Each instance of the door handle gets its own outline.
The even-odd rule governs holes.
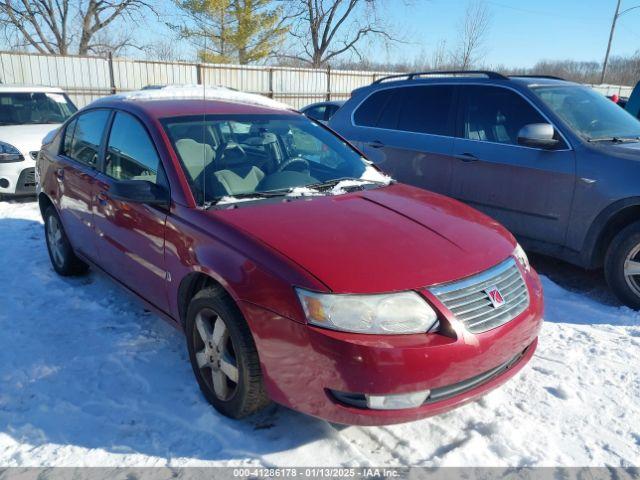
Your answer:
[[[473,154],[469,153],[463,153],[461,154],[454,155],[454,157],[465,162],[474,162],[479,160],[480,159]]]
[[[371,142],[370,141],[368,145],[373,148],[377,149],[382,148],[386,147],[385,146],[383,143],[378,140],[375,140]]]
[[[109,199],[108,195],[104,192],[101,192],[96,195],[96,200],[99,204],[104,206],[105,205],[107,204]]]
[[[64,170],[63,168],[59,168],[55,170],[55,177],[59,180],[57,181],[62,181],[64,178]]]

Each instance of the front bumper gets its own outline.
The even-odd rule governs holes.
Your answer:
[[[30,158],[25,158],[22,162],[0,163],[0,194],[17,195],[34,195],[36,191],[35,168],[35,162]]]
[[[449,334],[383,335],[362,335],[328,330],[294,322],[249,303],[243,303],[242,308],[254,337],[259,354],[267,391],[274,401],[299,411],[337,423],[364,425],[380,425],[411,421],[445,412],[473,400],[507,381],[529,361],[535,351],[543,312],[542,288],[536,273],[532,270],[524,276],[530,299],[529,306],[513,320],[501,326],[479,334],[470,334],[456,320],[445,313],[441,321],[448,329]],[[422,390],[443,393],[416,408],[397,410],[374,410],[348,404],[331,392],[378,395],[390,395],[414,392]]]

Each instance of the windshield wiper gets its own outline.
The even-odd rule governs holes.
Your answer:
[[[260,199],[278,197],[284,196],[289,193],[290,189],[278,191],[253,192],[249,192],[227,195],[214,198],[212,201],[208,202],[204,205],[207,209],[218,204],[221,200],[226,199],[242,199],[253,198]],[[230,204],[234,203],[231,200],[229,203]]]
[[[612,136],[607,137],[599,137],[589,138],[587,141],[591,143],[603,142],[626,143],[632,142],[636,142],[640,141],[640,137],[628,137]]]
[[[344,188],[345,190],[352,189],[362,189],[365,184],[383,185],[385,183],[372,180],[365,179],[352,177],[340,177],[342,178],[333,179],[322,182],[306,185],[306,188],[314,189],[320,191],[326,190],[334,187],[340,183],[344,181],[348,181],[361,182],[361,185],[351,185]]]

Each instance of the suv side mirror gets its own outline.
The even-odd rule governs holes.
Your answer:
[[[558,140],[554,138],[555,131],[553,125],[546,123],[527,124],[519,130],[517,140],[519,145],[530,147],[548,149],[553,149],[559,144]]]
[[[114,182],[109,190],[109,195],[116,200],[127,201],[137,203],[141,203],[168,208],[170,204],[170,195],[167,189],[152,182],[144,180],[123,180]]]

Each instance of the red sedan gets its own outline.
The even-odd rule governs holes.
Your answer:
[[[522,368],[534,353],[542,320],[543,301],[540,281],[511,234],[493,220],[455,200],[397,183],[382,174],[349,144],[323,126],[268,99],[219,89],[193,91],[167,88],[104,98],[79,111],[46,141],[38,163],[39,199],[52,266],[61,275],[83,274],[90,265],[106,273],[145,302],[147,306],[184,331],[194,374],[207,400],[222,413],[235,419],[251,414],[272,401],[337,423],[370,425],[408,421],[450,410],[500,385]]]

